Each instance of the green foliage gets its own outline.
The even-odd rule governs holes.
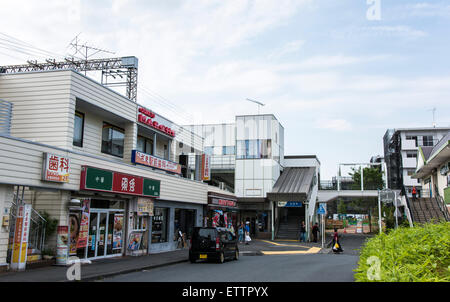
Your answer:
[[[442,222],[438,224],[431,223],[412,228],[407,228],[401,227],[392,231],[388,234],[380,234],[368,240],[362,248],[358,267],[355,271],[355,279],[359,282],[379,281],[384,282],[450,282],[450,222]],[[380,261],[380,276],[381,280],[370,280],[368,275],[373,271],[373,264],[368,264],[367,261],[372,256],[376,256]]]
[[[56,232],[59,221],[56,219],[51,218],[50,214],[44,211],[45,212],[40,212],[40,214],[47,222],[45,226],[45,237],[46,239],[53,235]]]
[[[344,201],[340,201],[337,207],[337,210],[338,214],[346,214],[347,212],[347,207]]]
[[[370,190],[383,189],[384,186],[382,170],[378,167],[367,167],[363,168],[363,172],[364,186],[365,190]],[[361,188],[361,172],[359,168],[352,168],[352,172],[350,174],[354,182],[353,187],[356,190]]]

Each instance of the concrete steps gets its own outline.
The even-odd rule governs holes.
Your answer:
[[[439,207],[438,203],[434,199],[426,198],[419,198],[415,201],[410,201],[411,208],[411,212],[414,222],[419,223],[427,223],[433,220],[439,221],[441,220],[445,220],[444,214]]]

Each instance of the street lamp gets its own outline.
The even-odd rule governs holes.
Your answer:
[[[246,100],[254,103],[258,105],[258,116],[260,113],[260,108],[261,106],[265,106],[266,105],[262,103],[255,100],[254,100],[247,98]]]

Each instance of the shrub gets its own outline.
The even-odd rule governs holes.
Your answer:
[[[450,222],[442,222],[438,224],[426,224],[412,228],[407,228],[401,227],[392,231],[388,234],[380,234],[366,241],[361,251],[358,267],[355,271],[355,279],[359,282],[377,281],[388,282],[450,282]],[[378,256],[380,267],[379,273],[380,280],[370,280],[369,277],[373,271],[373,263],[366,263],[371,256]]]

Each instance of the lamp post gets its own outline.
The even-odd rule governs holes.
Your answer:
[[[254,103],[258,105],[258,116],[260,113],[260,108],[261,106],[265,106],[266,105],[262,103],[255,100],[254,100],[247,98],[246,100]]]

